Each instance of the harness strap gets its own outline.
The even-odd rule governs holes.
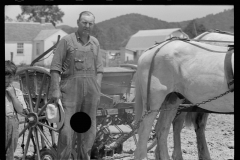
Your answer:
[[[179,39],[180,38],[173,37],[169,39],[166,39],[168,40],[162,42],[157,45],[159,45],[165,42],[167,42],[161,46],[161,47],[156,50],[152,58],[152,60],[150,66],[148,77],[147,90],[147,105],[146,103],[147,107],[147,111],[150,111],[150,103],[149,99],[150,95],[150,91],[151,75],[153,70],[154,64],[154,59],[157,54],[162,47],[171,42],[177,39],[178,41]],[[181,39],[182,41],[186,41],[188,39]]]
[[[229,32],[223,31],[216,29],[214,30],[210,30],[206,32],[202,35],[199,37],[197,38],[199,39],[191,39],[191,41],[207,42],[213,42],[228,43],[234,43],[234,41],[224,41],[210,40],[202,40],[203,37],[211,33],[218,33],[223,34],[230,35],[234,36],[234,34]]]
[[[234,43],[234,41],[224,41],[220,40],[222,41],[213,40],[209,40],[195,39],[191,39],[191,41],[204,42],[213,42],[226,43]]]
[[[219,33],[224,34],[230,35],[234,35],[234,33],[223,31],[216,29],[214,30],[209,30],[209,32]]]
[[[212,33],[210,32],[204,32],[206,33],[202,35],[196,40],[201,40],[202,38],[208,34]]]
[[[226,77],[229,90],[232,92],[234,91],[234,76],[232,66],[232,60],[231,62],[232,55],[234,51],[234,49],[233,48],[229,48],[229,49],[225,57],[224,64],[225,75]]]

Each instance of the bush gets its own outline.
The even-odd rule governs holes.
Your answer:
[[[24,67],[31,66],[25,63],[19,63],[21,64],[17,65],[17,67]]]

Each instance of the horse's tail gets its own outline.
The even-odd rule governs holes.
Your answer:
[[[188,112],[185,117],[185,126],[187,127],[191,127],[193,119],[194,118],[192,113],[194,112]]]
[[[138,72],[136,73],[135,86],[135,103],[134,108],[135,116],[134,120],[136,124],[140,119],[142,115],[143,108],[143,104],[142,95],[141,88],[140,77],[138,77]]]

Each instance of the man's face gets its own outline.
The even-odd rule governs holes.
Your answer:
[[[94,26],[94,17],[91,15],[82,15],[81,19],[77,21],[78,27],[78,31],[85,35],[89,35],[91,32]]]

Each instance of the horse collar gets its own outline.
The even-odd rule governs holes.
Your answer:
[[[225,57],[224,64],[225,75],[226,77],[229,90],[231,90],[232,93],[234,90],[234,75],[232,67],[232,60],[231,62],[233,51],[234,53],[234,48],[232,47],[230,47]]]

